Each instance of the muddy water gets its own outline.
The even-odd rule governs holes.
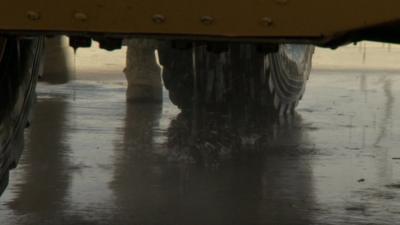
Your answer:
[[[123,80],[91,81],[76,80],[62,85],[39,84],[37,101],[32,126],[26,133],[26,148],[18,168],[12,172],[10,185],[0,200],[0,224],[163,224],[228,224],[398,224],[400,220],[400,142],[399,117],[400,75],[395,73],[375,72],[317,72],[313,73],[306,93],[296,115],[290,118],[275,120],[261,113],[233,112],[224,115],[208,113],[182,114],[164,97],[163,104],[133,104],[125,102],[125,84]]]

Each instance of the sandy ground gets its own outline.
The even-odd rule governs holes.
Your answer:
[[[181,114],[165,96],[163,104],[128,104],[125,100],[126,85],[122,75],[124,51],[116,51],[110,54],[91,49],[78,51],[75,75],[78,79],[65,84],[40,83],[37,90],[38,96],[31,128],[26,131],[26,148],[18,168],[12,172],[10,185],[0,200],[0,224],[15,225],[36,224],[138,224],[142,225],[204,224],[221,225],[244,224],[299,225],[378,224],[392,225],[400,222],[400,159],[399,141],[400,85],[400,73],[396,71],[399,64],[371,59],[396,57],[396,48],[374,44],[368,47],[364,64],[362,51],[355,45],[330,54],[329,50],[317,50],[314,62],[315,66],[304,97],[295,116],[280,120],[272,120],[264,115],[232,113],[228,116],[202,114],[198,115]]]
[[[378,71],[395,72],[400,71],[400,45],[386,44],[371,42],[361,42],[356,45],[351,44],[334,50],[321,48],[317,48],[313,60],[313,67],[314,71],[337,71],[341,70],[354,71]],[[67,46],[67,42],[63,42],[68,53],[68,63],[71,69],[71,77],[80,79],[93,80],[124,79],[123,73],[115,73],[123,70],[126,62],[126,46],[121,49],[109,52],[98,48],[98,42],[93,42],[93,48],[79,48],[75,55],[73,50]]]
[[[356,45],[348,45],[335,50],[318,48],[313,59],[314,61],[313,66],[315,70],[329,70],[336,71],[340,70],[367,71],[400,71],[400,46],[398,45],[369,42],[362,42]]]

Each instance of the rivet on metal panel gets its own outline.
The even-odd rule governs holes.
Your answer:
[[[79,21],[82,21],[83,22],[88,20],[88,18],[87,14],[86,14],[82,12],[77,12],[74,14],[74,18]]]
[[[262,26],[263,25],[269,27],[273,25],[273,20],[269,17],[265,17],[261,19]]]
[[[165,16],[160,14],[155,14],[154,16],[153,14],[152,21],[157,24],[161,24],[165,22],[166,20]]]
[[[214,23],[215,19],[213,17],[207,16],[202,16],[200,19],[201,23],[203,23],[205,25],[210,25]]]
[[[40,20],[41,17],[39,12],[35,11],[34,11],[28,10],[30,11],[27,11],[26,15],[28,19],[33,21]]]

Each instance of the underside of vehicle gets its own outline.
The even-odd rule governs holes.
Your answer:
[[[22,147],[18,145],[27,122],[37,77],[40,72],[44,38],[59,35],[66,35],[70,37],[70,45],[75,48],[91,46],[92,39],[98,41],[102,49],[111,50],[121,48],[124,39],[131,38],[157,40],[159,61],[163,67],[162,76],[165,86],[169,91],[171,101],[183,110],[190,110],[194,105],[212,109],[222,109],[228,107],[247,106],[283,115],[291,114],[302,97],[309,77],[314,46],[336,48],[344,44],[366,40],[400,43],[400,17],[397,9],[400,4],[397,0],[370,1],[360,0],[345,1],[341,0],[332,1],[306,0],[301,1],[285,0],[253,0],[243,1],[211,0],[195,1],[173,0],[166,1],[160,0],[149,1],[129,0],[77,0],[61,1],[41,0],[35,1],[23,0],[0,2],[0,194],[8,182],[8,171],[17,164]]]
[[[80,1],[76,0],[63,1],[62,3],[48,0],[31,1],[27,0],[17,0],[3,3],[0,12],[0,29],[6,33],[51,34],[63,33],[88,36],[111,37],[125,37],[133,35],[140,37],[150,37],[168,39],[220,40],[224,41],[239,40],[247,42],[270,42],[274,43],[291,42],[299,42],[331,47],[336,47],[349,42],[364,40],[372,40],[398,43],[400,20],[396,8],[400,3],[395,0],[384,0],[379,2],[358,0],[346,1],[331,1],[305,0],[301,1],[285,0],[274,0],[262,1],[254,0],[233,2],[225,0],[216,1],[208,0],[187,2],[182,0],[160,1],[117,0],[113,1],[97,0]]]

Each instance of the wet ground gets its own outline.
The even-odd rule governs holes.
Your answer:
[[[182,115],[165,97],[163,104],[132,104],[125,101],[126,84],[119,70],[114,72],[113,78],[102,81],[82,79],[58,85],[43,83],[38,84],[37,102],[33,115],[33,123],[26,133],[26,148],[18,168],[12,172],[10,185],[0,200],[0,224],[14,225],[35,224],[127,224],[150,225],[260,224],[287,225],[306,224],[400,224],[400,133],[399,125],[400,100],[400,72],[373,70],[331,70],[315,69],[311,76],[307,91],[294,117],[274,121],[266,115],[240,112],[221,115],[199,113]]]

